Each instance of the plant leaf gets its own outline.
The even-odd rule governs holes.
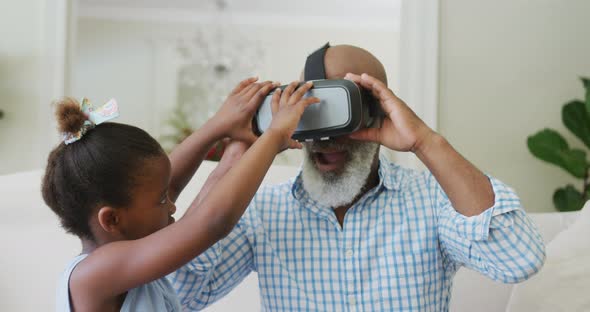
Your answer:
[[[590,118],[586,110],[585,103],[578,100],[574,100],[564,105],[562,109],[562,120],[565,126],[589,148],[590,148]]]
[[[558,211],[564,212],[567,211],[575,211],[579,210],[583,207],[584,203],[582,196],[582,194],[571,185],[568,185],[564,188],[560,188],[556,190],[553,196],[553,200],[554,204]]]
[[[556,165],[564,169],[577,178],[584,178],[589,165],[586,160],[586,154],[584,151],[577,149],[570,149],[564,138],[557,131],[550,129],[545,129],[527,138],[527,145],[531,153],[536,157],[540,159]]]

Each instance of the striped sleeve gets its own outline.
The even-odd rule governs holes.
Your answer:
[[[456,267],[462,265],[479,272],[496,281],[507,283],[516,283],[526,280],[540,270],[545,260],[545,247],[542,239],[536,227],[522,209],[519,198],[512,189],[494,178],[490,178],[495,197],[493,206],[476,216],[467,217],[457,212],[452,206],[448,198],[436,181],[436,207],[438,215],[438,232],[443,255],[449,259],[444,263]]]
[[[244,280],[253,269],[253,251],[245,233],[243,217],[229,235],[202,254],[184,266],[168,276],[179,298],[184,310],[189,311],[199,311],[223,297]]]

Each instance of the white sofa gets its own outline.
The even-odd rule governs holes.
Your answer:
[[[54,304],[55,281],[66,263],[81,251],[78,238],[67,234],[60,228],[56,217],[50,209],[44,205],[40,193],[42,170],[0,176],[0,197],[2,201],[0,213],[0,311],[52,311]],[[463,269],[456,275],[450,311],[505,311],[509,299],[512,286],[493,282],[471,271]],[[208,311],[259,311],[259,304],[256,274],[251,274],[241,285],[226,297],[206,310]],[[539,227],[546,243],[575,220],[577,213],[530,214]],[[198,191],[215,164],[206,161],[177,201],[178,210],[177,215],[181,214]],[[265,183],[275,183],[287,180],[297,172],[297,167],[273,166],[267,175]]]

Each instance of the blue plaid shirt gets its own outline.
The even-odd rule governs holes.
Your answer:
[[[448,311],[452,279],[459,267],[466,266],[497,281],[512,283],[523,281],[539,270],[545,259],[544,244],[536,228],[522,210],[519,199],[511,189],[497,180],[490,178],[495,195],[495,205],[477,216],[466,217],[456,212],[435,178],[428,172],[418,172],[400,167],[390,162],[382,156],[380,160],[379,185],[360,198],[347,212],[341,228],[332,209],[322,206],[310,198],[302,186],[301,175],[284,184],[262,187],[231,234],[169,277],[186,310],[199,310],[224,296],[253,271],[258,273],[262,311]]]

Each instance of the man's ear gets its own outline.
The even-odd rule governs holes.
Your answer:
[[[104,206],[99,209],[98,214],[98,222],[101,228],[105,231],[109,233],[117,233],[121,232],[121,218],[119,210],[109,206]]]

